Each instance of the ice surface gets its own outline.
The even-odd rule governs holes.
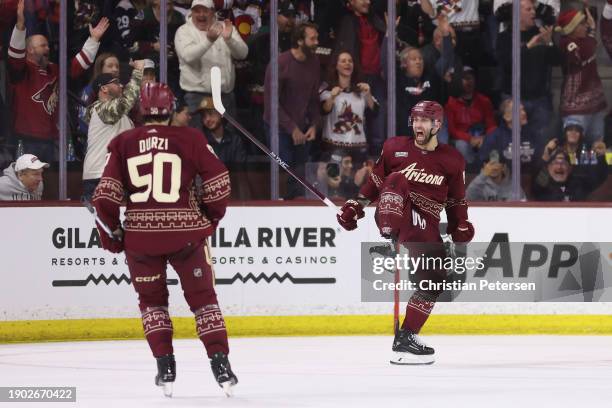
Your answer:
[[[355,407],[384,408],[397,407],[551,407],[612,406],[612,336],[430,336],[423,339],[436,348],[437,362],[431,366],[408,367],[389,365],[391,338],[382,336],[365,337],[230,338],[230,360],[239,379],[234,398],[227,399],[214,381],[201,344],[198,340],[175,340],[177,375],[173,399],[163,398],[161,389],[154,386],[155,362],[145,341],[119,341],[0,345],[0,386],[77,386],[77,403],[52,403],[51,407],[74,406],[91,408],[112,407],[148,408],[163,407],[296,407]],[[4,404],[0,406],[39,407],[51,404],[35,403]]]

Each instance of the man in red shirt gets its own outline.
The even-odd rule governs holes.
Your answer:
[[[478,92],[475,87],[476,81],[474,70],[470,67],[464,65],[462,76],[462,94],[457,97],[451,96],[446,105],[446,112],[450,139],[459,152],[461,153],[468,164],[474,163],[478,156],[476,153],[480,148],[483,143],[485,136],[492,132],[496,127],[493,105],[487,96]]]
[[[457,150],[447,144],[438,144],[437,135],[441,129],[444,113],[442,106],[432,101],[423,101],[416,104],[411,111],[410,122],[414,132],[414,138],[402,136],[390,138],[385,142],[381,156],[377,161],[368,181],[363,185],[357,198],[346,202],[342,207],[337,218],[341,226],[348,231],[357,228],[357,220],[364,217],[363,207],[379,199],[376,220],[382,236],[409,247],[414,243],[417,247],[417,253],[411,252],[410,256],[415,258],[422,249],[419,243],[441,244],[442,240],[439,232],[440,212],[445,209],[448,221],[447,232],[455,242],[469,242],[474,234],[474,228],[468,220],[464,175],[465,161]],[[431,364],[434,360],[434,350],[421,342],[417,335],[429,316],[441,291],[419,289],[411,296],[406,309],[406,317],[397,333],[392,347],[394,354],[391,362],[397,364]],[[437,281],[442,277],[443,271],[419,270],[416,276],[421,279],[426,278]]]
[[[215,378],[228,395],[232,386],[238,383],[227,358],[229,352],[226,328],[214,288],[214,277],[207,240],[223,217],[231,190],[228,171],[214,153],[201,132],[192,128],[168,126],[174,103],[174,96],[166,84],[150,83],[142,88],[140,108],[145,122],[145,126],[123,132],[109,144],[106,166],[93,198],[100,219],[113,231],[114,239],[110,239],[99,226],[102,247],[113,252],[125,252],[132,282],[138,295],[145,336],[159,367],[155,385],[164,386],[164,393],[170,397],[176,373],[172,342],[173,329],[168,310],[168,291],[166,283],[166,263],[171,264],[179,276],[186,300],[195,316],[197,334],[205,346]],[[201,176],[203,193],[201,200],[195,198],[194,177]],[[127,204],[123,226],[119,218],[119,210],[125,196]]]
[[[24,0],[20,0],[17,7],[17,21],[12,33],[8,52],[9,72],[9,80],[13,97],[11,103],[14,115],[13,127],[16,139],[22,140],[25,153],[34,154],[47,163],[56,161],[56,142],[58,137],[57,118],[59,80],[59,65],[49,61],[50,48],[47,39],[41,35],[32,35],[26,38],[26,32],[24,10]],[[108,20],[103,17],[95,28],[90,27],[90,34],[81,51],[71,60],[70,75],[71,79],[78,78],[92,65],[98,50],[101,38],[109,26]]]

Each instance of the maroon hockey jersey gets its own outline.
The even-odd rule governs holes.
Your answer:
[[[409,184],[411,204],[421,211],[429,214],[439,221],[441,211],[446,210],[448,222],[447,233],[452,234],[460,224],[464,224],[468,219],[464,176],[465,162],[461,154],[454,148],[446,144],[439,144],[434,151],[423,150],[415,146],[414,139],[410,137],[399,136],[388,139],[384,144],[381,155],[377,161],[370,177],[360,190],[360,194],[373,202],[377,200],[385,178],[392,173],[399,172],[405,176]]]
[[[48,66],[44,69],[26,59],[26,31],[13,28],[8,54],[9,68],[9,76],[12,94],[12,104],[14,112],[13,128],[16,133],[40,139],[50,140],[58,138],[57,116],[59,81],[58,82],[59,65],[50,62]],[[89,36],[82,49],[72,60],[69,72],[72,79],[78,78],[92,65],[100,44]]]
[[[560,115],[575,115],[592,114],[605,110],[607,105],[602,83],[598,73],[596,57],[597,45],[596,39],[590,35],[585,38],[572,38],[568,36],[562,36],[558,44],[562,52],[564,62],[563,67],[563,81],[560,100]]]
[[[94,194],[93,201],[101,220],[114,230],[120,226],[119,211],[125,196],[127,204],[123,226],[125,232],[124,243],[126,250],[153,256],[171,253],[183,248],[190,242],[198,242],[211,234],[219,220],[224,216],[230,192],[230,181],[227,169],[217,157],[201,132],[192,128],[165,126],[144,126],[124,132],[118,136],[109,144],[107,162],[100,182]],[[203,197],[199,203],[196,198],[194,183],[197,174],[202,178]]]

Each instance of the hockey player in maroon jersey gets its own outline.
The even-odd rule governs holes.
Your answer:
[[[229,352],[226,328],[214,288],[214,279],[207,239],[224,216],[230,192],[230,181],[227,169],[216,156],[201,132],[192,128],[168,126],[174,103],[174,97],[168,85],[148,82],[141,91],[140,111],[145,121],[145,126],[123,132],[108,145],[107,163],[93,199],[99,218],[114,232],[112,240],[98,224],[103,248],[114,253],[125,251],[132,283],[138,295],[145,336],[157,361],[158,373],[155,379],[156,385],[164,387],[164,393],[170,397],[176,373],[172,342],[173,328],[168,309],[168,289],[166,283],[166,263],[172,265],[179,277],[186,301],[195,316],[196,330],[206,349],[215,379],[228,395],[237,381],[227,358]],[[202,179],[202,200],[197,202],[193,180],[198,174]],[[123,226],[118,215],[125,196],[127,204]]]
[[[357,220],[364,216],[364,207],[378,199],[376,219],[381,234],[413,249],[409,256],[416,256],[425,249],[421,246],[415,252],[413,247],[419,243],[434,243],[433,248],[442,248],[439,230],[440,212],[445,209],[448,221],[447,232],[455,242],[469,242],[474,234],[474,229],[468,219],[464,179],[465,162],[460,153],[451,146],[438,143],[437,138],[444,116],[443,108],[437,102],[423,101],[415,105],[411,111],[410,120],[414,133],[414,138],[399,136],[388,139],[368,181],[363,185],[357,198],[346,202],[342,207],[337,218],[341,226],[349,231],[357,227]],[[417,335],[427,319],[441,292],[417,290],[411,297],[406,309],[406,316],[394,340],[393,346],[394,356],[391,362],[398,364],[429,364],[434,362],[434,350],[421,342]],[[429,271],[419,270],[416,277],[439,280],[443,271]]]

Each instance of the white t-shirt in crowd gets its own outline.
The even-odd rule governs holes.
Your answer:
[[[324,141],[338,146],[349,147],[361,147],[366,146],[366,137],[364,129],[365,118],[366,100],[362,94],[357,94],[353,92],[341,92],[336,98],[331,112],[324,116],[323,129],[322,137]],[[327,89],[320,94],[320,99],[322,102],[328,99],[332,93]]]

